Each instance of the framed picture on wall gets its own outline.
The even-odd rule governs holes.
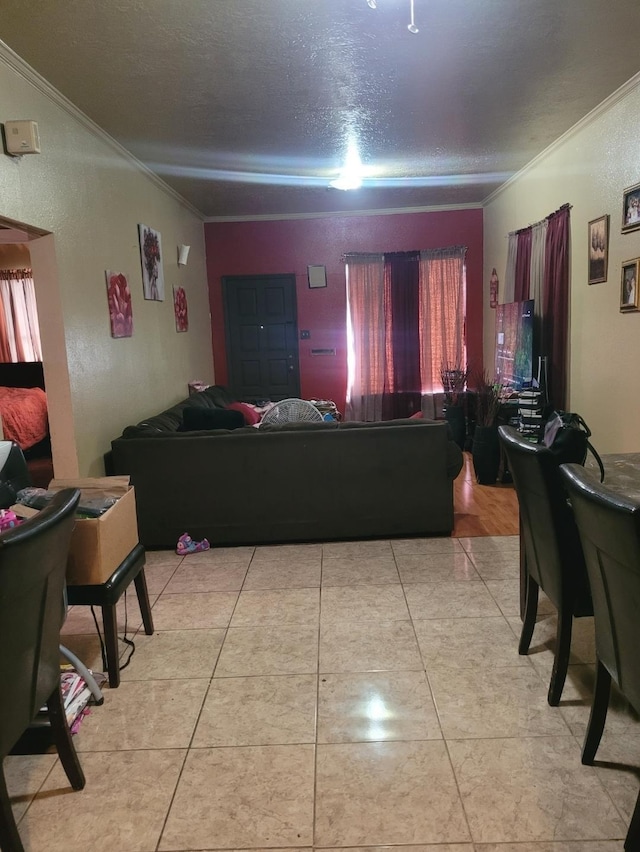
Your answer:
[[[622,233],[629,232],[640,228],[640,183],[628,188],[623,191]]]
[[[620,310],[624,312],[638,310],[638,277],[640,258],[637,258],[623,262],[621,273],[621,283]]]
[[[608,259],[609,221],[609,215],[605,214],[597,219],[590,221],[588,225],[588,285],[607,281]]]

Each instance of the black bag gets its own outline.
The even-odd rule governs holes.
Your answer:
[[[554,411],[545,425],[542,442],[555,456],[559,464],[574,463],[584,465],[587,455],[587,451],[591,451],[599,467],[600,473],[600,481],[604,481],[604,468],[601,458],[589,440],[592,433],[584,420],[579,414],[560,411]]]

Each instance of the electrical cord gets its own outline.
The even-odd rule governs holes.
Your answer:
[[[119,667],[119,671],[124,670],[130,663],[136,648],[134,641],[127,637],[128,623],[127,598],[127,592],[126,589],[124,594],[125,612],[125,617],[124,634],[122,637],[118,635],[118,639],[131,648],[127,658]],[[106,648],[95,611],[93,604],[90,608],[93,617],[96,630],[99,639],[101,652],[102,664],[105,672],[108,672],[108,665],[106,657]]]

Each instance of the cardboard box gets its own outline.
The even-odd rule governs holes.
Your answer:
[[[69,487],[79,487],[85,499],[104,493],[118,498],[117,502],[98,518],[77,519],[72,536],[67,567],[67,584],[72,585],[97,584],[105,582],[138,542],[138,534],[134,488],[129,485],[129,477],[125,476],[77,479],[53,479],[49,486],[49,490],[58,490]]]

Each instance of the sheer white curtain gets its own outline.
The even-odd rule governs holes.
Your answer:
[[[444,364],[466,366],[466,351],[464,335],[466,276],[465,265],[466,247],[458,246],[440,249],[421,251],[419,265],[419,290],[420,294],[419,315],[420,337],[420,368],[423,394],[442,390],[441,369]]]
[[[0,300],[2,308],[0,312],[0,350],[11,362],[42,361],[42,353],[34,284],[30,268],[21,270],[0,270]]]
[[[346,407],[346,418],[350,420],[373,421],[382,420],[382,398],[384,387],[385,371],[384,259],[382,254],[364,255],[346,255],[348,377]]]
[[[532,225],[531,263],[530,268],[530,290],[529,297],[534,299],[534,315],[538,318],[540,330],[542,325],[543,307],[543,292],[545,259],[545,252],[547,229],[547,219]]]

